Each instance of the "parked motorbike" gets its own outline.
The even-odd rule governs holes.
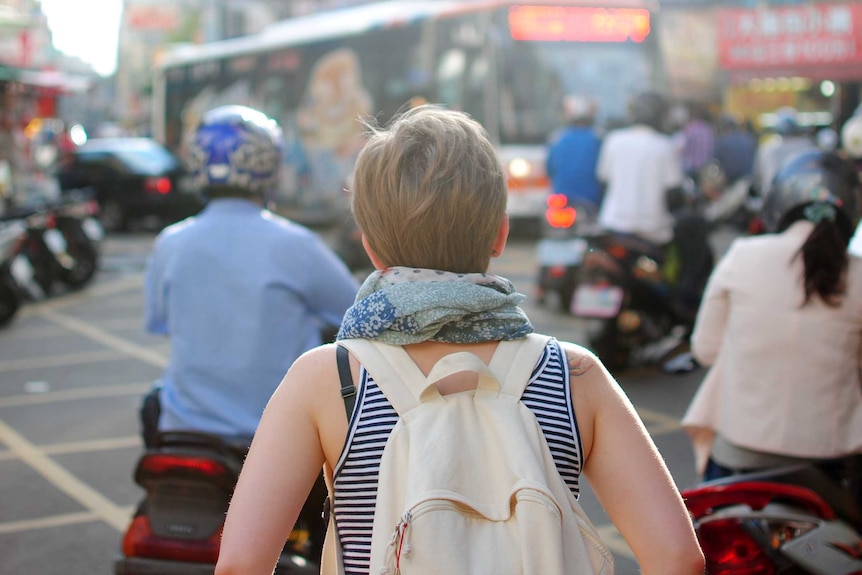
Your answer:
[[[68,257],[60,273],[60,279],[68,288],[79,289],[90,282],[98,269],[101,242],[104,238],[104,230],[99,219],[99,205],[92,190],[88,189],[66,191],[64,200],[54,208],[56,228],[61,232],[66,243],[66,253]]]
[[[212,575],[218,556],[222,529],[229,502],[250,443],[248,439],[229,441],[214,435],[195,432],[160,432],[156,444],[142,455],[135,470],[134,479],[146,493],[123,537],[122,556],[114,564],[114,575]],[[275,575],[310,575],[319,573],[319,562],[325,531],[321,516],[327,488],[321,476],[312,491],[296,525],[284,547]]]
[[[77,289],[87,284],[97,271],[99,255],[99,244],[104,234],[97,218],[98,206],[84,190],[79,194],[72,194],[57,202],[35,206],[17,208],[4,215],[3,219],[8,222],[17,221],[26,225],[25,237],[18,244],[16,253],[12,263],[12,270],[26,299],[38,301],[55,294],[64,289]]]
[[[537,245],[537,261],[539,265],[539,272],[537,284],[537,300],[541,303],[548,303],[548,295],[554,295],[561,310],[569,312],[580,269],[588,244],[584,236],[593,233],[597,217],[597,207],[589,202],[569,202],[564,194],[553,194],[547,197],[547,207],[542,227],[542,236]]]
[[[707,482],[682,493],[706,559],[708,575],[859,575],[862,571],[862,546],[860,509],[851,492],[834,477],[817,466],[796,466],[755,473],[744,474]]]
[[[16,256],[19,245],[23,242],[26,234],[26,227],[21,221],[15,221],[0,225],[0,327],[6,325],[15,317],[23,302],[23,296],[18,280],[13,272],[13,262]]]

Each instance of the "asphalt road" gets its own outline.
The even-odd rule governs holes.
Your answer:
[[[169,341],[145,334],[142,329],[142,272],[153,234],[142,233],[106,239],[102,268],[95,281],[84,290],[25,307],[10,327],[0,330],[0,575],[76,575],[112,573],[112,562],[119,555],[121,535],[141,494],[130,475],[142,448],[138,433],[137,408],[141,396],[160,374],[168,359]],[[621,374],[617,377],[637,408],[681,488],[695,484],[692,454],[687,438],[679,427],[679,419],[704,373],[669,375],[656,371],[645,370]],[[534,248],[532,241],[515,239],[490,271],[510,278],[529,299],[524,306],[538,330],[571,341],[582,342],[583,328],[576,319],[537,306],[533,300]],[[635,575],[638,570],[624,541],[619,537],[587,486],[581,501],[616,556],[618,575]]]

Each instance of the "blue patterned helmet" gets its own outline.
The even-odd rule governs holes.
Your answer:
[[[188,147],[187,164],[196,187],[201,188],[224,186],[264,196],[276,186],[281,160],[283,144],[282,133],[276,121],[256,110],[245,106],[231,105],[214,108],[205,114]]]

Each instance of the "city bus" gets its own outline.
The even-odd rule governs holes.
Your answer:
[[[592,97],[598,104],[598,121],[612,123],[625,118],[627,101],[633,93],[655,85],[660,74],[657,42],[651,33],[656,4],[632,1],[557,2],[449,1],[382,1],[280,21],[254,35],[205,44],[180,46],[166,53],[156,67],[153,94],[153,136],[182,157],[184,144],[205,111],[221,104],[241,104],[258,108],[279,121],[285,136],[284,167],[274,202],[278,212],[306,224],[336,223],[347,211],[350,175],[370,119],[380,125],[408,106],[426,102],[464,111],[483,124],[497,149],[508,179],[510,219],[539,219],[544,212],[549,186],[543,166],[548,137],[563,124],[562,101],[567,93]]]

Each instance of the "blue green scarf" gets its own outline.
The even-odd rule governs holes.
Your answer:
[[[361,286],[354,304],[345,314],[337,339],[357,338],[372,339],[395,345],[404,345],[426,341],[454,343],[477,343],[491,341],[521,339],[534,330],[531,323],[519,305],[526,297],[516,292],[513,283],[502,277],[481,273],[459,274],[435,270],[400,267],[394,267],[373,272]]]

